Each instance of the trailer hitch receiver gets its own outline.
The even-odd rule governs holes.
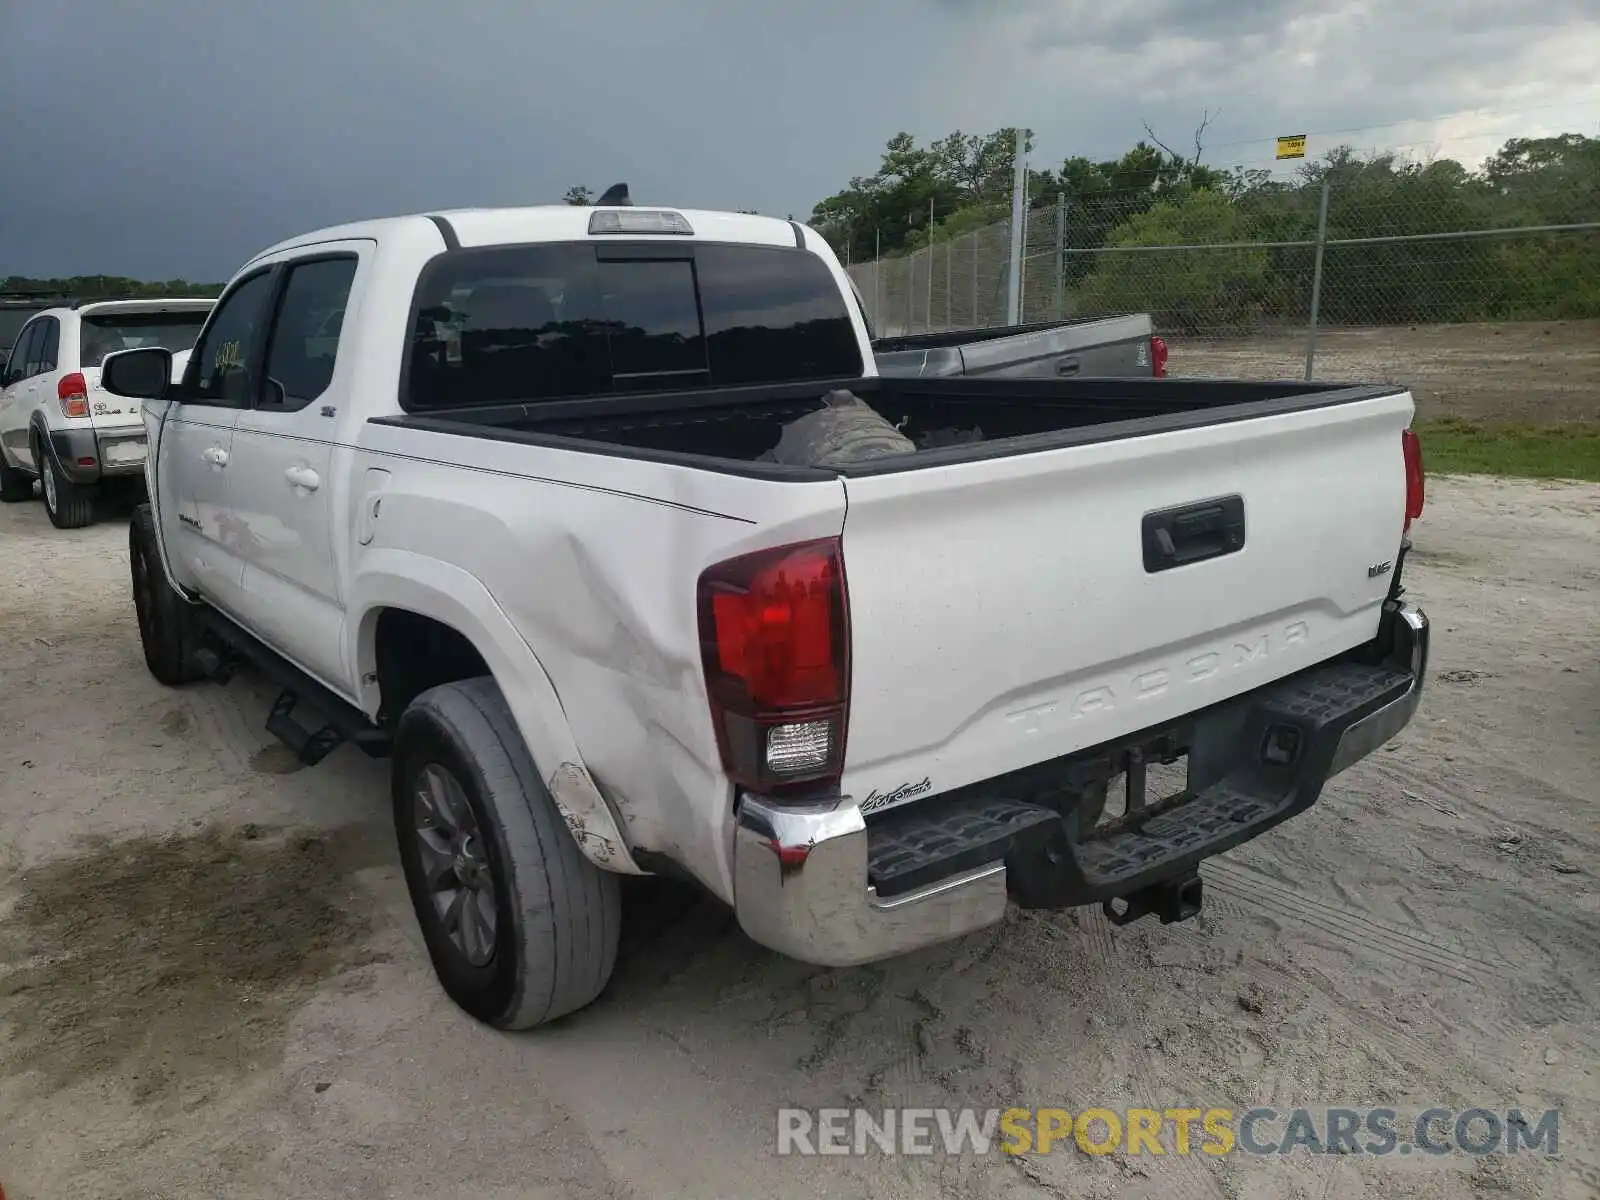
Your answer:
[[[1196,871],[1153,884],[1127,896],[1104,901],[1101,908],[1109,921],[1118,926],[1126,925],[1148,915],[1157,915],[1163,925],[1191,919],[1201,911],[1203,899],[1202,879]]]

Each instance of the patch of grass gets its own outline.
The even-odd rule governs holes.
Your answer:
[[[1600,481],[1600,421],[1547,425],[1485,423],[1449,417],[1416,422],[1415,427],[1421,440],[1425,467],[1429,474],[1469,473],[1530,478],[1555,478]]]

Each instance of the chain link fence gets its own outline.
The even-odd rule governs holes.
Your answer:
[[[1466,178],[1453,163],[1408,174],[1328,180],[1321,185],[1259,185],[1231,193],[1198,191],[1158,200],[1145,192],[1035,208],[1026,215],[1020,312],[1023,323],[1145,312],[1172,348],[1172,374],[1267,378],[1398,380],[1433,396],[1480,390],[1507,366],[1527,359],[1531,408],[1588,403],[1590,416],[1600,416],[1600,309],[1600,191],[1546,187],[1520,196]],[[1010,272],[1010,220],[934,242],[910,254],[849,267],[880,337],[1006,324]]]

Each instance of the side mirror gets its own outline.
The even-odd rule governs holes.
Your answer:
[[[172,352],[162,347],[146,347],[115,352],[106,356],[101,365],[101,388],[124,398],[157,400],[165,398],[171,377]]]

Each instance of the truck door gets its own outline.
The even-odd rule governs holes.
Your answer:
[[[234,429],[260,380],[267,312],[276,272],[264,269],[241,280],[223,296],[195,348],[184,383],[177,387],[160,443],[157,470],[163,538],[177,579],[202,595],[219,610],[238,619],[243,614],[243,566],[250,554],[249,533],[231,514]]]
[[[345,311],[370,241],[320,245],[279,263],[280,281],[268,337],[262,385],[251,407],[240,415],[234,436],[232,510],[251,547],[245,565],[246,624],[262,639],[334,690],[347,694],[351,691],[343,659],[343,604],[336,567],[333,514],[351,503],[344,478],[335,479],[337,415],[349,404],[350,363],[340,364],[338,353]]]

